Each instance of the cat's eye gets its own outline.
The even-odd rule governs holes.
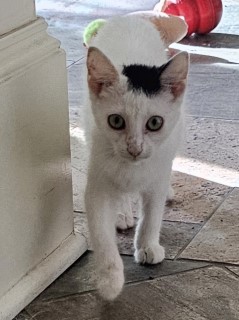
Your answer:
[[[123,130],[125,127],[125,121],[123,117],[117,114],[113,114],[108,116],[108,123],[110,127],[116,130]]]
[[[147,121],[146,126],[147,130],[152,131],[157,131],[162,128],[163,122],[163,118],[159,116],[153,116]]]

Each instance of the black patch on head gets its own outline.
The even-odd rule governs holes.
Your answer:
[[[166,68],[168,66],[169,62],[168,62],[160,67],[153,66],[153,67],[148,66],[139,64],[135,64],[127,66],[123,66],[123,69],[122,74],[126,76],[128,79],[128,89],[134,91],[142,92],[147,96],[149,97],[158,94],[161,88],[160,77],[162,73]]]

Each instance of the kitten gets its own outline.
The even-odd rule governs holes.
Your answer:
[[[96,263],[98,275],[98,286],[101,296],[107,300],[111,300],[117,297],[121,291],[124,283],[123,264],[118,251],[115,234],[116,223],[122,229],[133,226],[131,199],[135,195],[141,198],[142,206],[134,240],[136,262],[140,263],[155,264],[161,262],[165,256],[164,248],[159,244],[159,235],[165,203],[170,185],[170,178],[172,163],[183,129],[183,100],[188,70],[188,53],[182,52],[168,60],[164,42],[161,38],[160,33],[151,22],[136,16],[124,16],[109,20],[99,31],[96,37],[92,40],[87,59],[89,106],[93,114],[90,124],[91,151],[88,172],[88,178],[85,196],[85,201],[89,227]]]

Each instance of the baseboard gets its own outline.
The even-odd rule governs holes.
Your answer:
[[[45,289],[58,277],[87,250],[87,243],[85,237],[79,234],[71,234],[61,245],[44,260],[28,273],[12,288],[2,297],[0,299],[0,320],[11,320],[27,305],[34,299]]]

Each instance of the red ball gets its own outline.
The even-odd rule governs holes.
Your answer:
[[[222,0],[167,0],[163,7],[163,11],[168,14],[179,16],[184,16],[185,20],[188,25],[188,31],[187,36],[191,35],[193,33],[204,34],[209,32],[213,30],[217,26],[221,19],[223,10],[222,5]]]

